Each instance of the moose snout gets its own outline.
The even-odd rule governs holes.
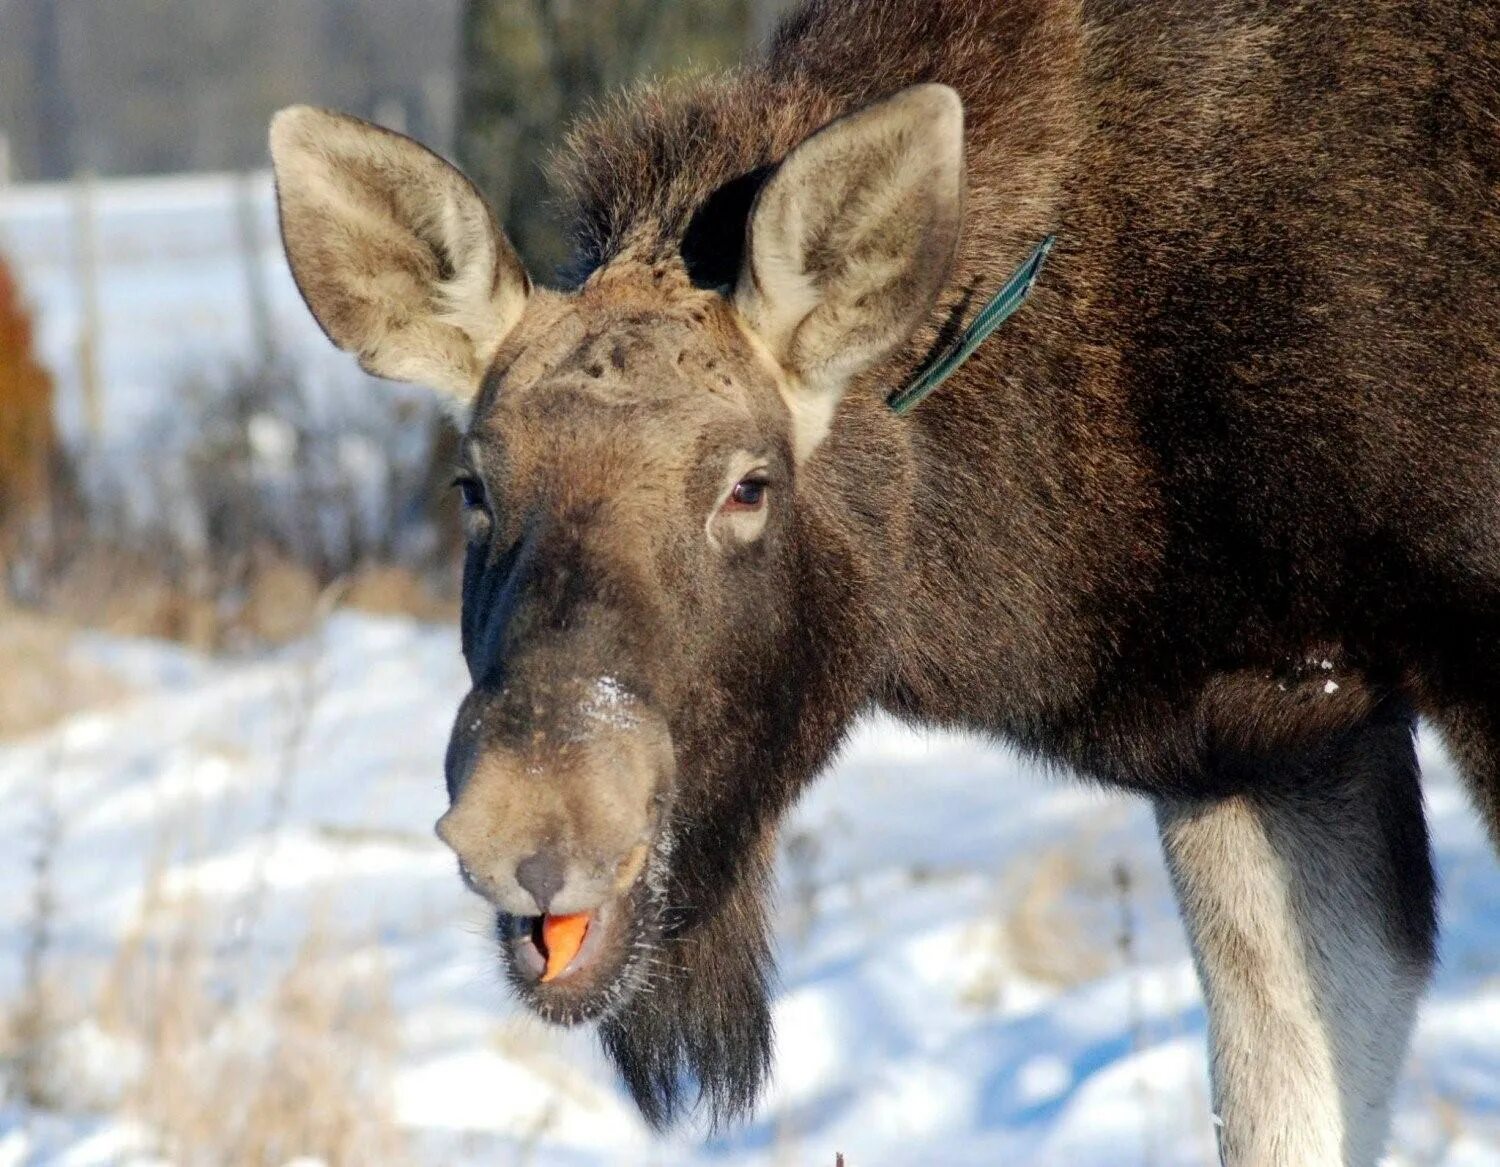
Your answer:
[[[564,915],[592,911],[629,889],[644,868],[658,824],[660,806],[671,775],[671,752],[665,727],[642,715],[627,727],[569,737],[552,746],[543,738],[522,749],[487,745],[454,777],[451,807],[436,823],[437,834],[456,854],[465,883],[503,912],[513,916]]]

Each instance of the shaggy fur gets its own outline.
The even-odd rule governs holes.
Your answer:
[[[768,1070],[766,894],[777,821],[865,708],[1002,737],[1062,769],[1154,798],[1209,994],[1227,1149],[1246,1162],[1292,1162],[1309,1147],[1371,1162],[1416,998],[1432,961],[1433,885],[1409,736],[1417,712],[1444,727],[1500,840],[1500,382],[1500,13],[1461,1],[814,0],[784,24],[767,59],[733,74],[632,91],[576,130],[560,160],[577,248],[564,294],[536,291],[500,345],[474,403],[464,471],[483,498],[466,569],[463,636],[475,686],[455,729],[449,788],[458,798],[479,757],[515,754],[548,733],[570,678],[610,675],[669,732],[675,767],[639,814],[657,825],[616,978],[590,1000],[520,991],[548,1017],[602,1020],[603,1040],[648,1119],[664,1124],[700,1097],[716,1122],[748,1112]],[[777,246],[772,279],[808,288],[866,246],[900,303],[840,284],[852,335],[882,335],[812,441],[793,416],[802,373],[746,292],[767,239]],[[961,237],[934,304],[923,297],[944,242],[946,166],[915,167],[908,132],[921,105],[930,135],[952,122],[933,90],[895,120],[894,185],[787,156],[835,117],[834,141],[875,101],[932,81],[962,98],[966,149]],[[1045,234],[1059,241],[1029,302],[911,416],[895,417],[882,402],[978,311]],[[775,485],[758,525],[714,538],[733,451],[755,451]],[[598,771],[562,795],[580,818],[614,794]],[[912,198],[876,232],[842,234],[900,198]],[[1362,832],[1360,848],[1334,846],[1341,821]],[[1292,1078],[1257,1073],[1303,1051]]]
[[[633,92],[573,134],[560,166],[572,193],[579,280],[621,254],[677,256],[710,285],[734,268],[747,193],[795,143],[828,119],[916,81],[946,81],[962,94],[968,122],[968,204],[959,258],[933,321],[849,395],[799,489],[841,536],[849,577],[824,564],[797,605],[807,657],[837,651],[846,659],[824,693],[805,685],[801,704],[825,711],[782,755],[778,784],[798,784],[829,750],[859,693],[914,721],[992,731],[1088,778],[1174,800],[1229,795],[1254,787],[1267,764],[1359,725],[1385,695],[1407,694],[1451,733],[1493,831],[1500,827],[1500,343],[1500,134],[1496,133],[1500,21],[1493,7],[1437,0],[1290,5],[1231,0],[1196,5],[1055,0],[824,0],[790,18],[766,62],[727,77]],[[1029,304],[907,421],[889,417],[880,404],[1049,231],[1060,241]],[[847,600],[820,593],[840,577],[871,640],[857,641]],[[1421,901],[1426,879],[1393,893]]]

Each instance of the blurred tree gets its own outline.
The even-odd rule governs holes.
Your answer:
[[[543,279],[566,259],[564,242],[550,213],[550,194],[543,168],[546,152],[559,142],[568,123],[596,100],[638,77],[720,65],[739,59],[749,45],[765,36],[788,0],[493,0],[466,0],[461,20],[460,96],[457,150],[460,162],[487,195],[526,262]]]
[[[62,6],[45,0],[13,0],[8,4],[0,4],[0,132],[8,138],[11,169],[18,175],[49,177],[72,172],[74,119],[62,49]],[[3,117],[3,110],[25,109],[26,117]]]
[[[42,166],[56,172],[70,172],[72,165],[73,114],[67,82],[67,72],[63,64],[59,5],[43,4],[34,10],[32,52],[34,90],[37,115],[36,141]]]
[[[256,168],[265,166],[265,122],[278,106],[302,100],[396,123],[442,150],[450,146],[456,87],[458,0],[0,0],[0,134],[9,139],[16,179],[66,179],[80,169],[103,175]]]
[[[19,533],[19,522],[40,513],[48,502],[59,451],[53,418],[53,383],[33,352],[31,323],[22,302],[20,292],[8,266],[0,259],[0,564],[5,560],[9,544]]]

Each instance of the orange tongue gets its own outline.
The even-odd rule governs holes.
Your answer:
[[[546,963],[540,982],[550,982],[563,971],[577,954],[583,943],[590,921],[590,914],[585,912],[566,915],[547,915],[543,917],[541,931]]]

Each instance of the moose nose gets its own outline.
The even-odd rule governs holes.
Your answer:
[[[592,911],[632,887],[643,871],[656,830],[662,790],[674,775],[671,736],[662,718],[613,682],[584,685],[583,699],[562,709],[574,719],[553,735],[546,728],[563,716],[554,712],[521,744],[513,743],[515,711],[488,712],[479,701],[459,719],[448,769],[450,805],[436,824],[436,834],[455,853],[464,882],[507,916],[572,915]],[[476,716],[490,722],[489,739],[465,738]]]
[[[549,851],[539,851],[520,861],[516,869],[516,882],[533,896],[542,914],[546,914],[552,899],[563,886],[565,879],[565,870],[563,862],[556,853]]]

